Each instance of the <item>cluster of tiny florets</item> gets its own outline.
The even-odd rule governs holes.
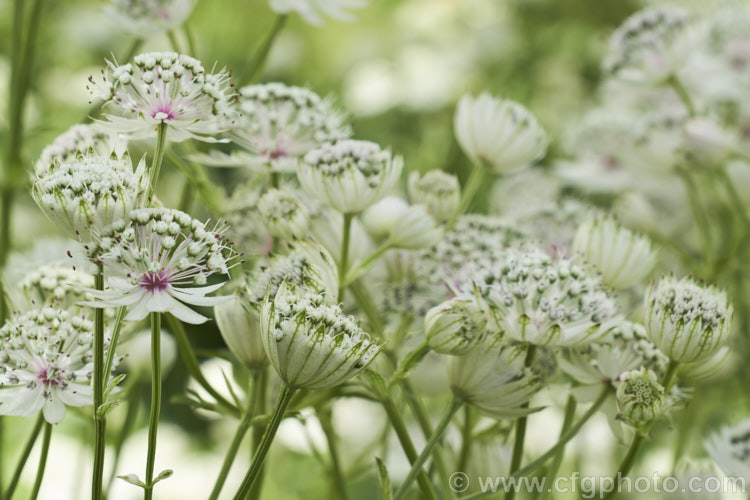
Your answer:
[[[668,317],[672,323],[690,324],[696,321],[700,323],[699,329],[719,328],[731,318],[732,309],[728,302],[725,294],[713,287],[702,287],[690,278],[684,278],[679,280],[669,277],[661,280],[656,289],[656,293],[651,295],[649,306],[661,316]]]
[[[119,134],[94,127],[89,125],[78,124],[73,126],[55,139],[52,143],[45,147],[35,165],[36,175],[42,175],[57,164],[66,162],[87,154],[96,155],[103,158],[114,157],[121,158],[126,154],[127,140]]]
[[[370,188],[375,188],[379,186],[383,171],[387,169],[392,159],[390,152],[382,149],[378,144],[367,141],[346,140],[326,145],[310,152],[305,157],[305,162],[318,168],[324,175],[332,177],[339,176],[348,171],[355,170],[362,174],[367,180]]]
[[[55,305],[66,309],[74,305],[76,301],[83,299],[86,295],[82,288],[90,288],[93,284],[93,279],[91,275],[68,267],[43,265],[34,269],[22,279],[20,286],[25,295],[35,307],[50,306]]]

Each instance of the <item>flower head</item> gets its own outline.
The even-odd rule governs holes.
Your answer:
[[[26,299],[33,308],[54,307],[67,310],[74,306],[83,299],[90,298],[82,289],[93,287],[93,277],[89,274],[63,266],[41,265],[30,272],[20,281],[20,286]]]
[[[621,226],[611,217],[591,219],[583,223],[577,231],[573,241],[572,250],[582,256],[596,271],[600,273],[605,284],[615,289],[624,289],[639,283],[643,281],[653,269],[656,264],[656,251],[648,238],[640,236]]]
[[[617,401],[624,418],[635,426],[653,421],[662,411],[665,401],[665,389],[659,382],[655,373],[651,370],[641,367],[640,369],[629,371],[621,375],[617,391]]]
[[[178,210],[153,208],[131,210],[128,222],[121,220],[105,228],[88,248],[90,257],[103,265],[105,277],[109,279],[109,287],[103,291],[87,290],[98,300],[85,304],[94,307],[111,307],[128,306],[129,310],[125,320],[141,320],[151,312],[169,312],[185,323],[200,324],[208,319],[185,305],[212,306],[229,298],[205,296],[219,288],[225,283],[206,285],[209,277],[215,274],[227,274],[236,255],[222,235],[225,225],[210,229],[203,223]]]
[[[235,296],[230,300],[217,305],[214,308],[217,325],[222,336],[233,355],[249,369],[259,369],[268,365],[268,360],[263,347],[260,331],[260,318],[257,310],[249,304],[245,305],[240,297]]]
[[[362,211],[387,194],[399,178],[404,164],[400,157],[393,158],[391,153],[372,142],[357,140],[344,140],[335,143],[327,144],[306,154],[298,169],[298,178],[304,189],[316,199],[344,214],[355,214]]]
[[[511,345],[501,334],[493,334],[485,337],[474,345],[465,355],[452,357],[449,372],[450,385],[454,395],[490,415],[497,418],[514,418],[528,414],[536,410],[524,406],[532,396],[547,384],[556,368],[555,359],[546,350],[540,349],[538,354],[530,366],[526,367],[527,347],[519,344]]]
[[[261,313],[261,335],[266,352],[275,369],[286,385],[295,388],[316,389],[330,387],[340,384],[362,371],[382,348],[371,340],[352,317],[343,315],[339,307],[326,304],[322,296],[316,295],[299,296],[282,284],[274,297],[268,296],[264,301]]]
[[[286,190],[272,189],[261,196],[257,204],[258,211],[265,227],[271,236],[288,241],[303,237],[308,232],[309,215],[307,209],[294,194]]]
[[[680,7],[670,6],[657,6],[642,10],[632,15],[614,32],[610,40],[610,51],[604,63],[605,69],[619,79],[642,83],[663,82],[678,70],[686,54],[680,45],[679,39],[690,19],[689,13]]]
[[[42,410],[46,420],[51,423],[58,423],[64,418],[66,406],[83,406],[92,404],[91,378],[93,374],[93,323],[62,310],[46,308],[30,311],[20,316],[13,317],[0,330],[0,415],[30,416]]]
[[[458,355],[462,354],[469,350],[487,331],[487,322],[484,313],[473,298],[467,297],[456,297],[444,302],[428,311],[425,316],[424,325],[425,336],[431,349],[443,354]]]
[[[188,18],[197,0],[112,0],[111,5],[107,6],[106,11],[112,19],[138,38],[145,38],[180,27]]]
[[[532,114],[525,108],[514,101],[495,98],[486,92],[476,98],[468,95],[461,98],[457,108],[454,120],[454,132],[459,143],[464,151],[475,163],[483,165],[499,174],[507,173],[527,166],[544,156],[547,146],[546,134]]]
[[[90,241],[92,230],[100,230],[107,225],[126,216],[128,212],[137,206],[145,196],[148,180],[145,170],[145,161],[142,160],[134,172],[129,156],[125,155],[121,158],[103,157],[92,152],[62,161],[55,159],[44,173],[37,176],[33,183],[32,195],[37,204],[47,217],[70,236],[83,242]]]
[[[540,345],[569,346],[583,345],[598,340],[604,336],[621,321],[616,312],[614,300],[603,291],[598,281],[586,275],[583,269],[563,257],[552,258],[548,254],[533,246],[522,246],[506,250],[503,263],[496,272],[488,273],[485,281],[488,285],[486,294],[490,309],[502,331],[515,340]]]
[[[292,12],[296,12],[302,16],[306,23],[316,26],[323,25],[323,16],[330,17],[339,21],[352,21],[353,17],[347,10],[363,8],[368,5],[368,0],[270,0],[270,7],[275,12],[283,15]]]
[[[242,149],[228,154],[217,151],[194,157],[206,165],[247,167],[257,171],[294,172],[299,162],[306,153],[326,143],[349,138],[352,130],[345,122],[343,114],[336,111],[329,99],[323,99],[307,88],[288,86],[282,83],[265,83],[242,88],[235,108],[242,114],[233,120],[227,136]]]
[[[646,325],[649,337],[661,351],[674,361],[687,363],[711,358],[725,343],[732,328],[733,308],[728,301],[726,293],[713,287],[703,287],[690,278],[677,279],[668,275],[651,285],[645,297],[646,315]]]
[[[178,142],[191,138],[215,143],[213,136],[229,125],[236,114],[230,103],[234,96],[229,83],[229,74],[224,71],[208,75],[199,61],[189,56],[170,52],[154,52],[141,54],[135,57],[132,63],[120,65],[108,61],[108,70],[99,84],[94,83],[93,76],[90,80],[96,91],[96,97],[102,98],[107,120],[101,124],[127,134],[136,139],[154,136],[154,129],[162,123],[168,126],[167,140]]]
[[[750,418],[732,426],[725,427],[707,438],[704,445],[710,456],[726,475],[744,479],[750,482]]]
[[[460,187],[457,178],[453,175],[448,174],[441,170],[430,170],[422,176],[415,171],[410,174],[408,180],[409,195],[412,202],[426,206],[429,213],[439,222],[443,222],[452,218],[458,209],[460,198]]]
[[[82,155],[98,156],[104,158],[114,157],[121,160],[127,153],[127,140],[122,135],[109,131],[97,128],[91,125],[76,124],[59,136],[49,145],[45,147],[35,165],[36,175],[41,176],[56,165],[74,160]]]

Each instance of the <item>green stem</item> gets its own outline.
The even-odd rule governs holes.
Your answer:
[[[95,320],[93,372],[93,391],[95,434],[94,453],[94,464],[92,478],[92,500],[101,500],[106,437],[106,416],[99,411],[104,402],[105,371],[104,348],[104,308],[94,308],[94,314]],[[104,289],[103,265],[100,261],[97,265],[97,271],[94,278],[95,289],[99,291]],[[114,350],[112,345],[110,351]]]
[[[111,374],[117,347],[119,340],[119,336],[121,332],[124,319],[127,308],[125,305],[118,308],[115,319],[112,336],[107,350],[103,373],[107,375],[107,377]]]
[[[171,30],[167,31],[167,36],[169,40],[171,46],[173,50],[179,54],[183,53],[180,46],[176,36],[175,32]]]
[[[696,114],[695,106],[686,89],[679,78],[675,75],[672,75],[667,81],[667,85],[671,87],[675,92],[685,106],[687,110],[690,117],[694,117]]]
[[[255,451],[250,468],[245,476],[241,485],[234,497],[235,500],[243,500],[246,496],[258,476],[279,426],[284,416],[284,413],[296,389],[291,388],[284,384],[281,388],[271,419],[260,443]]]
[[[181,322],[171,315],[166,315],[166,320],[177,342],[179,353],[191,376],[223,407],[230,412],[231,415],[239,417],[240,413],[237,407],[228,401],[212,387],[202,374],[199,363],[193,351]]]
[[[187,41],[189,54],[193,57],[198,57],[195,43],[195,39],[191,30],[188,23],[186,21],[182,27]]]
[[[348,267],[348,258],[350,242],[352,219],[353,221],[353,214],[343,214],[343,223],[341,247],[338,270],[339,279],[338,298],[339,302],[343,302],[346,284],[345,280]]]
[[[257,51],[252,64],[240,81],[241,86],[251,83],[265,65],[275,40],[283,28],[288,18],[288,14],[280,14],[277,17],[269,33],[263,43]]]
[[[360,277],[362,273],[384,253],[393,247],[392,242],[389,240],[380,245],[376,250],[357,265],[357,267],[347,273],[344,282],[344,288]]]
[[[29,456],[38,437],[42,427],[45,422],[43,414],[40,411],[31,433],[22,452],[13,475],[11,481],[2,498],[9,500],[11,499],[19,482],[21,475]]]
[[[454,415],[464,402],[454,398],[451,403],[448,410],[438,425],[422,451],[414,463],[408,475],[398,489],[394,497],[397,500],[403,497],[406,493],[410,485],[422,470],[422,467],[431,454],[433,449],[442,438],[445,433],[450,422]]]
[[[52,430],[52,424],[48,422],[45,422],[44,427],[44,431],[41,452],[36,477],[30,498],[32,500],[36,500],[38,496],[41,486],[46,466],[50,443]]]
[[[378,335],[382,333],[384,328],[382,320],[371,296],[366,287],[361,282],[354,282],[348,288],[352,294],[360,311],[366,316],[368,322],[372,333]]]
[[[485,166],[475,164],[465,185],[463,188],[461,197],[457,211],[449,221],[447,227],[449,228],[453,226],[458,218],[466,212],[482,184],[484,177]]]
[[[667,366],[662,384],[665,390],[665,393],[668,394],[673,384],[674,380],[679,364],[679,362],[672,360],[670,360]]]
[[[382,404],[406,456],[412,466],[416,463],[418,456],[416,449],[411,439],[405,423],[399,411],[390,397],[387,397],[382,400]],[[420,467],[418,472],[417,479],[418,484],[425,498],[430,499],[436,499],[437,497],[432,485],[425,471]]]
[[[719,168],[718,173],[720,179],[723,183],[729,196],[734,209],[740,217],[745,228],[745,232],[750,232],[750,218],[742,200],[735,186],[727,172],[726,168]]]
[[[347,493],[345,478],[341,464],[337,443],[337,437],[333,428],[332,417],[330,408],[326,409],[324,408],[316,412],[320,423],[328,444],[329,452],[331,463],[331,468],[334,490],[337,494],[337,498],[343,500],[347,500],[349,497]]]
[[[150,171],[149,187],[147,193],[147,199],[149,199],[155,191],[161,167],[163,161],[166,144],[167,129],[168,127],[167,123],[162,121],[157,127],[157,142],[153,162]]]
[[[151,393],[151,403],[148,434],[148,446],[145,481],[144,496],[144,500],[151,500],[153,496],[153,483],[158,426],[161,402],[161,356],[160,351],[161,329],[161,313],[155,312],[150,313],[151,325],[151,380],[152,384]]]
[[[266,412],[266,394],[268,383],[268,368],[261,369],[260,391],[256,394],[257,400],[256,407],[259,414]],[[248,498],[252,500],[258,500],[261,494],[265,477],[264,472],[264,465],[261,465],[261,469],[258,477],[250,490]],[[254,424],[252,433],[253,455],[257,450],[262,440],[264,432],[264,426],[259,424]]]
[[[471,406],[467,405],[464,408],[464,420],[462,430],[462,441],[456,468],[457,471],[465,471],[467,466],[472,444],[474,420]]]
[[[510,467],[511,474],[520,468],[522,462],[527,424],[527,416],[525,415],[516,420],[514,444]],[[528,346],[525,361],[525,367],[531,367],[536,351],[536,346],[532,344]],[[516,491],[512,489],[506,493],[506,500],[511,500],[514,498]],[[528,407],[528,403],[526,403],[521,407]]]
[[[538,458],[518,471],[512,473],[512,477],[517,478],[527,476],[535,471],[551,458],[561,451],[570,440],[575,437],[583,426],[599,409],[606,400],[614,391],[612,385],[606,384],[603,388],[596,400],[583,416],[570,429],[565,435],[558,440],[558,442]]]
[[[571,393],[568,397],[565,408],[563,423],[559,435],[558,440],[563,438],[565,434],[569,429],[574,419],[577,406],[576,398]],[[554,481],[556,477],[564,456],[565,446],[563,446],[555,455],[546,474],[547,480],[550,484]],[[545,492],[540,492],[543,497]]]
[[[112,467],[107,486],[107,490],[110,490],[113,482],[115,478],[124,444],[132,429],[137,417],[140,404],[140,385],[139,381],[135,380],[127,387],[126,410],[125,419],[120,429],[114,444],[114,449],[111,455],[112,461]]]
[[[627,476],[642,445],[645,437],[640,433],[636,433],[627,454],[623,460],[615,476],[619,483],[619,479]],[[617,484],[614,489],[602,498],[606,499],[613,497],[619,492],[619,484]]]
[[[703,260],[711,266],[713,261],[712,236],[709,222],[704,210],[702,209],[698,192],[698,188],[694,180],[691,176],[690,172],[681,169],[678,172],[684,183],[687,191],[690,204],[694,219],[699,228],[702,246],[703,246]]]
[[[252,395],[248,393],[248,405],[240,422],[230,445],[226,453],[220,472],[213,489],[208,500],[216,500],[219,496],[236,456],[238,450],[250,426],[251,421],[255,413],[255,406],[257,403],[256,393],[261,390],[260,387],[261,371],[254,370],[252,374]]]

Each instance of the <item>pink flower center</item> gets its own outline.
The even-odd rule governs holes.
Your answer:
[[[145,273],[140,279],[140,287],[145,290],[151,292],[158,292],[166,290],[169,285],[169,276],[163,272],[157,273]]]
[[[170,103],[165,103],[157,106],[151,113],[152,118],[163,121],[173,120],[177,117],[177,113],[172,107]]]
[[[41,384],[45,387],[53,386],[54,387],[58,387],[63,381],[62,376],[59,372],[55,370],[51,375],[49,372],[47,366],[39,371],[37,378]],[[52,377],[50,379],[50,374]]]

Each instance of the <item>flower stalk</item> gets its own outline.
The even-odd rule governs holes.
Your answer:
[[[11,499],[17,487],[23,470],[44,423],[44,416],[40,413],[35,423],[31,433],[24,447],[16,467],[10,483],[5,491],[3,497],[7,500]]]
[[[94,373],[93,377],[95,437],[94,452],[94,464],[92,480],[92,500],[98,500],[102,498],[102,487],[106,437],[106,418],[102,409],[104,401],[105,380],[104,337],[104,309],[95,307],[94,312],[95,317],[94,346]],[[103,264],[99,261],[94,279],[96,290],[100,291],[104,290]],[[109,352],[114,354],[115,344],[110,344]]]
[[[155,456],[156,452],[157,434],[161,401],[161,351],[160,347],[161,339],[161,313],[155,312],[150,313],[151,327],[151,366],[152,386],[150,415],[149,419],[148,442],[144,495],[144,500],[151,500],[153,497]]]
[[[40,490],[46,466],[50,443],[52,430],[52,424],[45,421],[44,426],[43,438],[40,457],[35,480],[32,492],[29,498],[32,500],[36,500]]]

